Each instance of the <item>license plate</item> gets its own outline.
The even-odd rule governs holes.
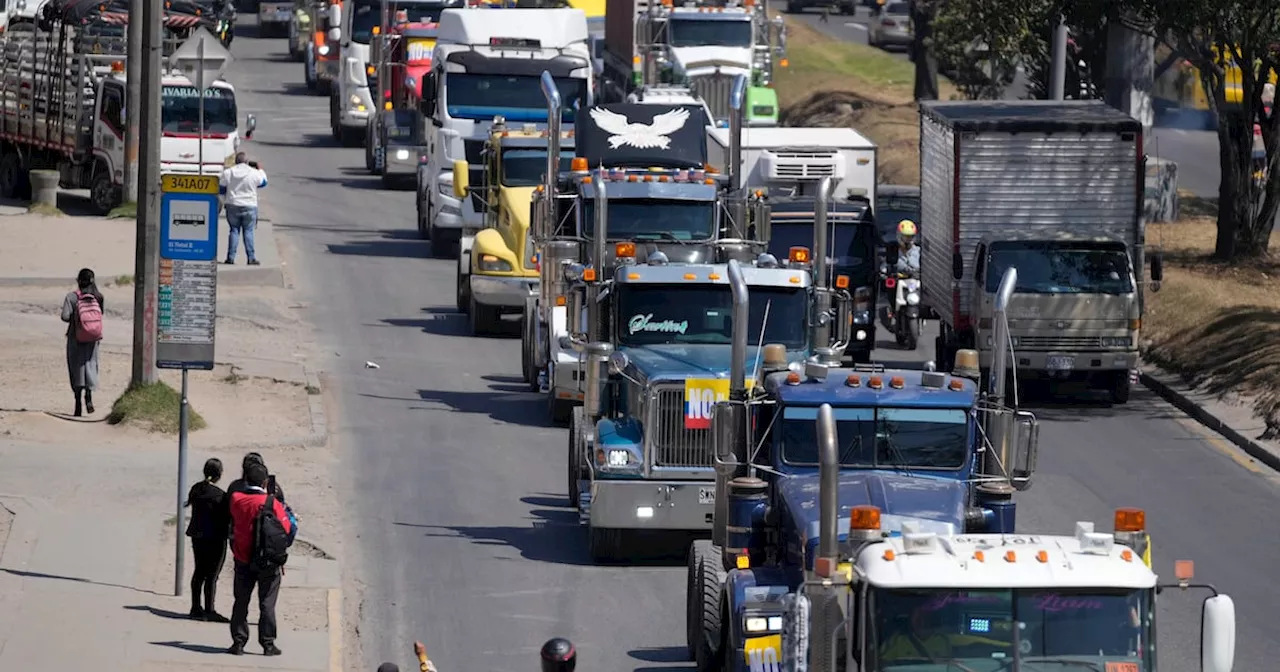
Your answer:
[[[1068,371],[1074,369],[1074,356],[1048,356],[1046,362],[1047,369],[1052,370]]]
[[[713,505],[715,502],[715,487],[700,487],[698,493],[698,500],[699,504],[708,505]]]

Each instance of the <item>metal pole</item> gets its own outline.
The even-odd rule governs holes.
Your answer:
[[[1060,17],[1053,33],[1050,75],[1050,99],[1060,101],[1065,99],[1065,73],[1067,62],[1067,52],[1068,30],[1064,19]]]
[[[126,167],[123,181],[122,202],[138,202],[138,175],[139,121],[138,111],[140,102],[142,30],[143,5],[145,0],[130,0],[128,14],[126,55],[125,150],[125,159]],[[139,249],[137,256],[143,256]]]
[[[153,384],[158,378],[155,363],[156,345],[157,287],[159,261],[160,139],[161,122],[160,109],[161,26],[163,19],[163,0],[137,0],[143,6],[139,74],[139,103],[128,115],[139,117],[138,207],[134,305],[135,309],[131,384]]]
[[[181,371],[182,375],[179,427],[178,474],[177,499],[177,514],[175,550],[175,596],[182,596],[184,585],[184,532],[186,525],[186,513],[184,503],[187,490],[188,434],[188,369],[184,367]]]
[[[198,150],[197,155],[200,175],[204,175],[205,169],[203,154],[205,134],[205,99],[204,64],[204,51],[205,41],[201,33],[197,47],[197,80],[196,84],[198,92]]]

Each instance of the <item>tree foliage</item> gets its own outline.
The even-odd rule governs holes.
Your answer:
[[[1280,145],[1280,116],[1266,109],[1263,100],[1264,88],[1280,65],[1280,4],[1255,0],[1123,0],[1154,25],[1155,34],[1185,58],[1197,71],[1218,124],[1220,179],[1215,257],[1225,260],[1266,255],[1280,200],[1280,172],[1277,168]],[[1255,183],[1253,160],[1253,124],[1259,124],[1265,149],[1266,179]]]

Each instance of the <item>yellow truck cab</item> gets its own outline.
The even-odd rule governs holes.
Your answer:
[[[501,315],[505,312],[522,313],[527,301],[538,294],[539,273],[536,251],[529,233],[532,198],[548,168],[547,131],[526,123],[518,129],[507,125],[501,117],[496,117],[483,152],[483,183],[476,186],[469,185],[470,172],[466,160],[455,161],[453,167],[454,195],[461,199],[474,191],[484,200],[484,223],[468,250],[463,250],[459,260],[456,287],[457,309],[469,315],[469,326],[473,335],[488,335],[500,330]],[[573,153],[572,132],[562,133],[560,171],[568,170]]]

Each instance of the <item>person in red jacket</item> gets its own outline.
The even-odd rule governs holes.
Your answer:
[[[260,463],[249,465],[245,473],[246,489],[230,494],[230,512],[232,528],[232,550],[234,561],[234,603],[230,625],[233,643],[228,652],[235,655],[242,655],[249,638],[248,615],[249,601],[256,586],[258,594],[260,616],[258,629],[259,641],[268,657],[280,655],[281,651],[274,643],[277,634],[275,607],[281,580],[280,568],[260,569],[252,564],[253,557],[254,529],[259,513],[266,504],[267,494],[268,470]],[[292,530],[292,525],[283,503],[278,499],[273,499],[273,512],[288,533]]]

